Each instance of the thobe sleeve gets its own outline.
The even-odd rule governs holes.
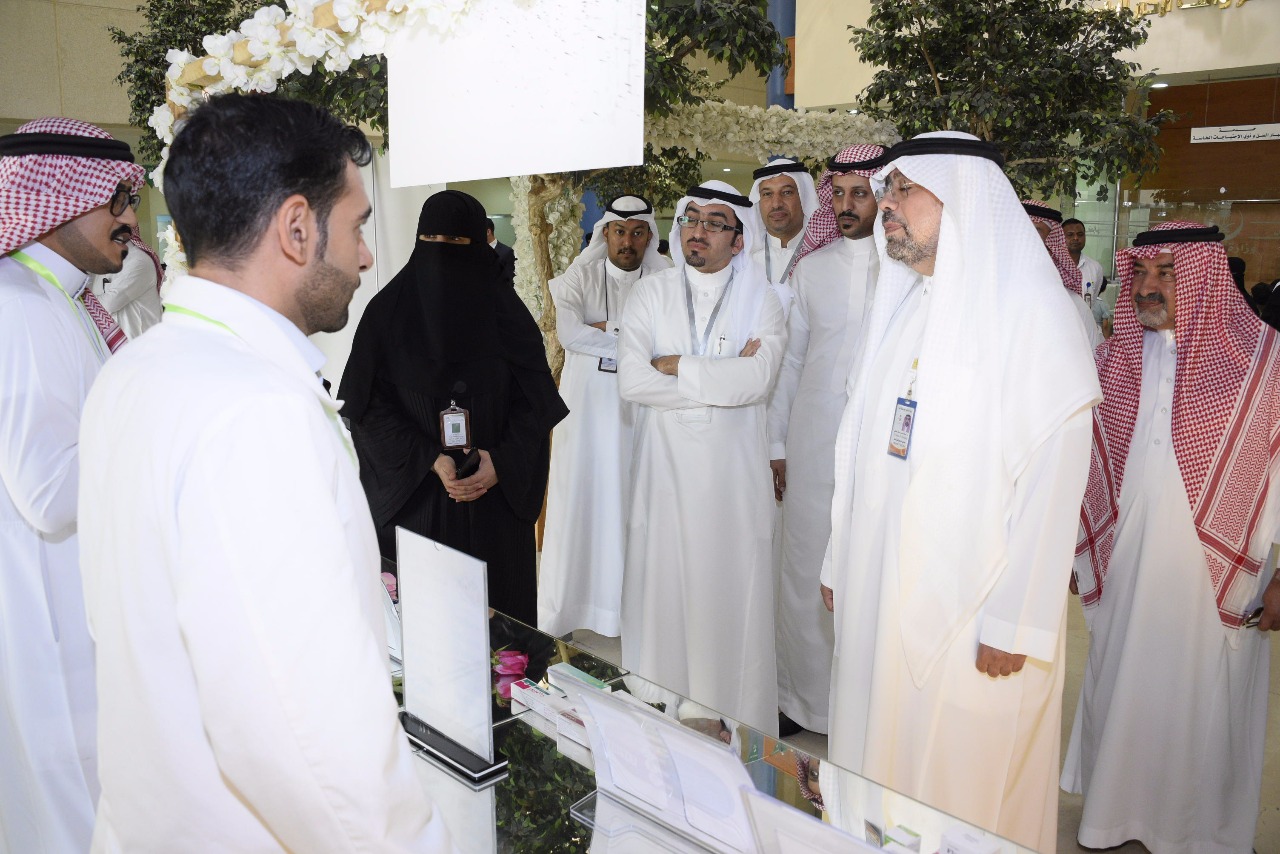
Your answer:
[[[984,603],[980,642],[997,649],[1051,662],[1057,653],[1058,637],[1065,611],[1079,519],[1079,510],[1087,481],[1092,433],[1092,408],[1085,408],[1073,415],[1036,450],[1014,484],[1014,510],[1010,521],[1009,562]]]
[[[793,304],[786,322],[788,332],[786,347],[776,383],[769,400],[767,421],[768,427],[769,455],[771,460],[784,459],[791,409],[798,389],[807,351],[809,338],[808,310],[802,283],[797,281]]]
[[[205,733],[227,786],[258,816],[284,850],[314,852],[447,850],[447,833],[419,784],[391,690],[385,643],[376,630],[383,616],[371,617],[359,603],[375,601],[378,567],[355,562],[343,525],[357,525],[364,508],[342,498],[336,487],[342,468],[349,464],[316,400],[257,394],[234,404],[205,429],[185,472],[176,503],[177,572],[174,582],[178,621],[193,670]]]
[[[556,309],[556,332],[561,345],[565,350],[597,357],[616,358],[618,350],[618,338],[607,331],[590,326],[585,319],[587,276],[575,271],[551,282],[550,289]],[[605,280],[602,285],[607,288],[609,284]]]
[[[40,532],[51,534],[69,527],[76,519],[78,480],[78,439],[83,368],[75,362],[79,354],[64,352],[55,344],[64,337],[53,311],[67,308],[26,299],[9,301],[0,312],[0,481],[27,523]]]
[[[653,290],[645,287],[643,281],[631,295],[624,313],[619,344],[619,394],[623,398],[661,411],[665,410],[700,407],[706,404],[684,397],[678,389],[678,378],[660,372],[651,364],[655,354],[655,332],[661,319],[656,316],[652,298]],[[681,356],[681,370],[689,357]]]
[[[106,310],[114,316],[131,303],[149,293],[156,293],[157,288],[154,263],[141,251],[131,246],[130,253],[137,253],[142,256],[140,261],[126,261],[121,271],[101,280],[100,288],[95,288],[95,295]]]
[[[760,349],[751,357],[718,358],[681,356],[676,390],[683,397],[708,406],[738,406],[751,404],[764,400],[773,385],[787,340],[786,329],[781,305],[773,288],[766,291],[759,322],[753,335],[761,341]]]

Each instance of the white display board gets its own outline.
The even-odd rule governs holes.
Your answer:
[[[405,710],[480,757],[493,761],[491,676],[486,563],[403,528],[397,528],[398,589],[401,607]]]
[[[392,187],[398,187],[641,164],[643,157],[643,95],[645,28],[645,0],[485,0],[473,3],[453,33],[443,37],[423,23],[398,31],[387,45],[389,126]]]

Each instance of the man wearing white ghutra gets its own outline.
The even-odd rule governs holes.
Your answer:
[[[671,242],[679,245],[675,268],[640,280],[633,289],[626,308],[619,348],[619,387],[622,398],[638,403],[632,495],[623,597],[622,648],[624,666],[721,713],[770,733],[777,727],[777,693],[773,638],[774,585],[771,564],[771,500],[765,430],[765,404],[787,342],[782,307],[760,268],[751,259],[750,201],[724,182],[711,181],[693,189],[677,204]]]
[[[548,283],[556,308],[556,333],[566,355],[559,390],[571,413],[554,431],[538,592],[538,626],[542,631],[559,636],[580,628],[608,636],[619,635],[634,404],[619,399],[617,372],[618,338],[624,307],[633,286],[643,277],[670,268],[671,262],[657,253],[656,221],[651,204],[639,196],[621,196],[610,202],[595,227],[591,241],[565,273]]]
[[[891,147],[872,183],[882,198],[874,234],[880,258],[875,297],[836,443],[832,540],[822,579],[836,623],[829,755],[834,764],[1036,850],[1052,850],[1056,842],[1058,762],[1068,579],[1088,466],[1092,407],[1101,397],[1086,335],[1056,269],[1000,167],[1004,161],[995,146],[966,134],[943,132],[921,136]],[[907,807],[893,818],[921,832],[930,820]]]

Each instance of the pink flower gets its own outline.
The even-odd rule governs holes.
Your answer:
[[[515,682],[520,681],[524,676],[523,672],[517,675],[502,675],[497,678],[496,690],[501,699],[510,700],[511,696],[511,687]]]
[[[528,664],[528,655],[522,652],[502,650],[495,653],[493,668],[494,673],[500,676],[514,675],[518,678],[523,678]]]

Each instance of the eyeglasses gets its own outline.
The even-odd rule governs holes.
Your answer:
[[[890,181],[886,181],[884,185],[875,193],[876,202],[881,202],[888,198],[892,198],[896,201],[900,202],[906,199],[910,190],[914,189],[916,184],[901,178],[894,187]]]
[[[109,202],[109,210],[112,216],[119,216],[123,214],[128,207],[137,210],[141,200],[139,195],[130,193],[128,189],[124,187],[118,187],[112,196]]]
[[[741,226],[734,226],[722,221],[704,220],[697,219],[684,215],[676,218],[675,222],[680,225],[682,229],[693,229],[700,225],[709,233],[720,233],[726,231],[731,231],[739,234],[742,230]]]

